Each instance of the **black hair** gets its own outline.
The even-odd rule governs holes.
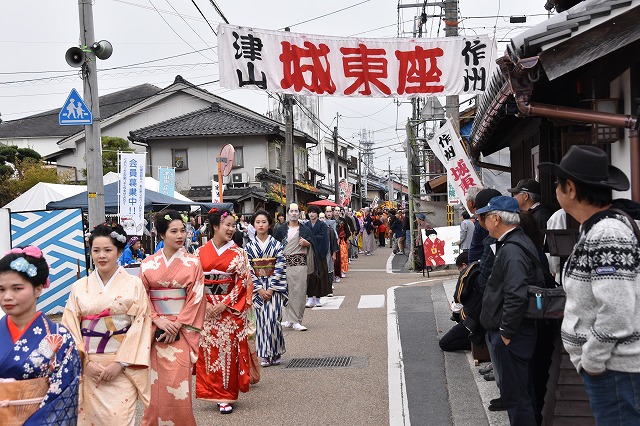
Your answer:
[[[183,223],[183,218],[181,214],[174,210],[165,210],[165,211],[157,213],[154,218],[154,223],[157,233],[161,236],[165,235],[168,230],[169,224],[170,223],[175,220],[179,220]],[[165,216],[169,216],[168,220]]]
[[[533,215],[529,212],[524,212],[520,211],[519,214],[520,218],[520,222],[519,226],[523,229],[524,233],[530,238],[536,247],[542,248],[544,244],[544,235],[537,222]]]
[[[456,266],[460,267],[461,266],[464,264],[468,264],[469,263],[468,256],[468,251],[464,250],[466,251],[462,251],[457,257],[455,261]]]
[[[321,211],[319,207],[314,205],[309,205],[307,208],[307,213],[309,213],[313,212],[319,215]]]
[[[116,223],[103,223],[103,224],[96,226],[91,232],[89,239],[89,246],[92,247],[94,239],[97,237],[109,237],[118,250],[118,251],[122,251],[125,247],[127,243],[127,237],[126,233],[121,225]],[[115,236],[110,235],[115,231]]]
[[[255,212],[251,218],[251,223],[253,226],[257,217],[257,216],[262,215],[266,216],[269,225],[270,227],[273,223],[273,219],[271,215],[265,210],[264,209],[260,209]]]
[[[280,212],[278,212],[276,216],[277,217],[281,217],[279,216],[286,217],[284,213]]]
[[[8,272],[14,272],[19,274],[28,281],[35,287],[38,287],[45,284],[49,275],[49,267],[44,257],[45,256],[37,257],[31,256],[24,253],[11,253],[11,252],[0,259],[0,274]],[[11,263],[18,258],[23,258],[31,265],[36,266],[36,274],[32,277],[28,275],[26,271],[17,271],[11,267]]]
[[[219,209],[215,208],[211,210],[208,216],[208,220],[211,226],[211,231],[212,235],[215,231],[213,230],[214,226],[220,226],[221,221],[221,217],[224,215],[233,215],[232,211],[231,211],[227,209]]]
[[[603,188],[582,183],[572,179],[576,189],[576,197],[578,201],[582,201],[594,206],[601,207],[605,207],[612,203],[612,188]],[[557,177],[557,184],[560,185],[562,192],[566,191],[567,178]]]
[[[466,211],[463,211],[461,215],[463,219],[470,219],[470,217],[469,213],[465,210]]]

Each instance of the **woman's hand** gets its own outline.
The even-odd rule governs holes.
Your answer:
[[[310,242],[305,239],[301,237],[300,236],[299,241],[300,246],[305,247],[310,247]]]
[[[115,378],[124,371],[124,366],[117,362],[112,362],[105,368],[104,368],[100,375],[100,380],[105,382],[109,382]]]
[[[206,309],[207,315],[212,316],[217,316],[224,312],[227,307],[223,302],[213,305],[209,303],[207,303],[207,307]]]
[[[260,289],[258,291],[260,297],[263,301],[267,301],[270,300],[273,293],[272,290],[268,290]]]
[[[104,370],[104,367],[97,363],[89,360],[85,367],[85,375],[92,380],[98,385],[101,379],[101,375]]]
[[[175,322],[170,321],[163,317],[159,317],[154,320],[155,325],[159,328],[170,334],[175,336],[179,331],[182,325],[181,323]]]

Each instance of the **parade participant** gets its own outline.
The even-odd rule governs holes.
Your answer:
[[[187,252],[183,245],[187,237],[185,224],[181,215],[177,211],[169,210],[157,214],[154,221],[156,230],[165,242],[165,246],[157,253],[144,260],[141,265],[140,277],[150,298],[151,316],[154,326],[154,338],[151,345],[151,404],[144,412],[142,425],[159,425],[171,422],[182,425],[196,425],[192,409],[192,370],[199,351],[200,330],[203,324],[206,305],[204,298],[204,277],[198,257]]]
[[[364,211],[362,239],[363,247],[364,254],[368,256],[371,255],[375,247],[374,238],[374,230],[373,221],[369,207],[365,207]]]
[[[332,292],[331,283],[328,276],[327,255],[329,252],[329,238],[328,234],[329,230],[325,223],[319,220],[320,209],[316,206],[312,205],[308,207],[308,222],[304,224],[312,231],[315,241],[314,251],[315,273],[307,275],[307,300],[306,307],[310,308],[315,307],[322,307],[320,298],[326,296]],[[339,268],[333,273],[340,274]]]
[[[197,223],[197,218],[195,213],[191,213],[189,217],[189,221],[186,225],[186,237],[185,241],[186,245],[186,248],[189,253],[194,253],[200,245],[201,232],[199,227]]]
[[[141,242],[140,237],[136,236],[132,236],[129,240],[122,253],[119,259],[120,265],[125,266],[135,263],[140,263],[146,256],[143,249],[141,247]]]
[[[81,361],[71,334],[64,327],[53,322],[36,309],[37,299],[49,285],[49,268],[40,250],[34,246],[11,249],[0,261],[0,304],[6,316],[0,319],[0,407],[0,424],[7,425],[19,424],[41,426],[75,425],[77,420],[78,392],[81,373]]]
[[[248,243],[246,249],[248,257],[252,264],[252,278],[254,286],[253,301],[256,314],[256,339],[257,355],[262,359],[261,366],[280,365],[282,356],[285,352],[285,343],[281,324],[283,308],[288,299],[285,263],[282,244],[268,234],[272,219],[266,210],[258,210],[251,219],[251,223],[256,230],[256,238]],[[266,265],[256,264],[258,259],[271,259],[272,264]]]
[[[300,226],[299,220],[299,209],[297,203],[291,203],[287,212],[288,216],[288,222],[280,227],[275,237],[284,247],[284,253],[287,272],[287,283],[289,295],[289,301],[284,311],[283,318],[283,327],[292,328],[297,331],[306,331],[307,327],[302,325],[305,307],[305,301],[307,290],[307,274],[313,272],[314,263],[313,259],[312,246],[315,242],[314,236],[308,227]]]
[[[83,378],[81,382],[78,425],[134,425],[137,399],[148,407],[150,397],[149,356],[152,337],[149,301],[141,280],[116,264],[126,242],[125,230],[119,224],[105,223],[97,226],[90,234],[91,255],[96,268],[89,276],[81,279],[72,285],[61,322],[69,329],[83,358]]]
[[[199,249],[198,254],[205,276],[206,315],[201,335],[199,355],[196,365],[196,398],[216,402],[221,414],[230,414],[233,410],[232,404],[236,402],[240,391],[248,393],[250,382],[250,354],[247,337],[247,310],[250,306],[253,292],[249,262],[245,251],[233,242],[232,238],[236,230],[235,215],[228,210],[214,208],[209,211],[208,219],[213,233],[213,238]]]
[[[343,278],[345,278],[349,268],[349,263],[348,242],[351,237],[351,233],[348,225],[344,217],[340,217],[337,221],[337,231],[339,242],[340,249],[337,257],[341,258],[339,267],[336,271],[336,276],[340,276]]]

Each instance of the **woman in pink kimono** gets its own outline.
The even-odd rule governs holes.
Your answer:
[[[152,319],[154,324],[155,338],[151,347],[151,403],[144,413],[142,425],[196,425],[192,409],[192,370],[198,355],[198,347],[207,301],[203,298],[204,279],[201,265],[197,256],[188,253],[183,246],[186,238],[186,228],[182,217],[178,212],[170,210],[157,214],[155,218],[155,228],[165,244],[163,248],[142,262],[140,276],[150,298]]]
[[[198,253],[205,275],[205,294],[207,301],[206,315],[200,342],[200,352],[196,365],[196,398],[217,402],[220,413],[229,414],[233,409],[231,404],[236,402],[240,391],[248,393],[250,381],[250,356],[247,338],[247,309],[252,303],[253,286],[251,278],[249,262],[246,252],[231,240],[235,232],[235,217],[230,211],[213,208],[209,215],[209,223],[213,231],[213,238],[199,249]]]
[[[136,402],[140,400],[146,407],[149,403],[149,359],[151,340],[151,320],[148,297],[140,278],[131,275],[117,263],[127,240],[123,227],[114,223],[105,223],[94,228],[89,238],[90,252],[96,269],[89,275],[73,284],[63,315],[62,322],[73,336],[83,360],[83,374],[81,383],[78,416],[78,425],[135,425]]]

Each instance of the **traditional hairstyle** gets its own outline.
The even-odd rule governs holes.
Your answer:
[[[109,237],[112,241],[118,250],[118,251],[122,251],[125,247],[127,242],[127,238],[126,233],[121,225],[114,222],[112,223],[104,223],[95,227],[91,232],[89,239],[89,246],[92,247],[94,239],[97,237]]]
[[[157,233],[161,236],[165,235],[168,230],[170,223],[175,220],[179,220],[184,223],[184,217],[178,212],[174,210],[166,210],[156,214],[154,218],[154,223]]]
[[[43,286],[44,288],[48,288],[50,283],[49,278],[49,267],[42,253],[38,247],[32,246],[18,247],[13,249],[6,253],[0,260],[0,274],[8,272],[15,272],[21,275],[35,287]]]
[[[257,216],[262,215],[266,216],[269,225],[270,227],[273,223],[273,219],[271,215],[265,210],[263,209],[259,209],[252,215],[250,223],[255,226],[254,224],[257,217]]]
[[[212,233],[214,232],[213,227],[216,226],[220,226],[221,220],[223,218],[225,218],[230,215],[235,218],[235,216],[232,211],[225,209],[219,209],[214,207],[209,211],[208,220],[211,226]]]

